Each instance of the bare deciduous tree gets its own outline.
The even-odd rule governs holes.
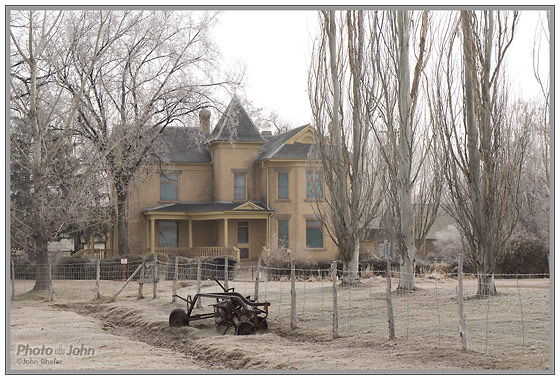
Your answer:
[[[335,11],[322,11],[320,17],[320,35],[315,45],[309,79],[309,92],[317,139],[314,153],[311,157],[319,160],[321,164],[318,170],[326,186],[321,198],[315,205],[315,213],[319,214],[326,229],[338,248],[338,252],[344,266],[344,276],[343,283],[350,284],[359,281],[358,268],[360,244],[366,229],[376,215],[382,198],[376,185],[377,168],[374,145],[370,133],[371,115],[368,110],[374,109],[372,92],[376,87],[376,78],[373,71],[374,67],[365,68],[371,61],[366,60],[365,20],[363,11],[351,11],[340,13],[338,19]]]
[[[517,221],[519,213],[519,182],[527,144],[527,129],[514,125],[508,105],[507,90],[503,68],[507,52],[513,38],[518,19],[518,12],[470,11],[461,11],[458,18],[452,17],[448,36],[442,39],[446,45],[442,47],[430,94],[430,107],[433,121],[438,131],[438,139],[442,142],[444,150],[444,173],[447,184],[446,199],[442,205],[455,221],[467,247],[467,253],[478,273],[478,295],[494,294],[496,290],[493,277],[497,257],[502,253]],[[456,57],[461,57],[464,75],[458,71]],[[455,45],[460,34],[462,45],[460,51]]]
[[[130,186],[154,143],[169,124],[181,125],[203,108],[213,105],[211,92],[216,87],[226,85],[228,81],[218,81],[214,77],[217,71],[216,52],[208,35],[215,19],[215,13],[197,12],[167,12],[163,11],[123,12],[112,11],[106,14],[108,21],[102,35],[103,43],[117,36],[105,59],[97,61],[91,72],[84,70],[85,64],[83,58],[85,46],[70,55],[71,69],[58,76],[61,83],[73,96],[77,96],[76,83],[85,80],[89,84],[86,96],[80,98],[78,119],[83,133],[105,160],[106,170],[111,183],[113,204],[117,223],[118,247],[119,255],[128,255],[128,228],[127,205]]]
[[[97,157],[86,148],[78,148],[75,136],[75,118],[79,102],[83,96],[87,85],[85,79],[76,84],[76,96],[73,100],[65,96],[60,88],[53,86],[54,74],[62,68],[58,66],[58,51],[52,48],[63,44],[68,48],[82,43],[88,26],[96,37],[91,42],[90,50],[84,56],[84,71],[90,74],[95,61],[104,54],[104,47],[99,44],[99,36],[105,22],[104,17],[96,17],[95,22],[89,25],[79,24],[72,35],[65,35],[62,30],[69,22],[62,12],[36,11],[24,11],[10,13],[10,58],[11,158],[12,162],[11,225],[13,244],[27,246],[37,265],[36,280],[34,290],[46,289],[48,282],[48,243],[72,222],[86,221],[99,185],[96,181],[100,169],[95,164]]]
[[[393,217],[393,228],[401,260],[399,288],[408,290],[415,289],[414,275],[417,249],[422,249],[427,234],[436,217],[439,206],[439,196],[441,192],[441,184],[437,176],[436,161],[432,159],[434,146],[433,136],[426,125],[419,125],[417,108],[421,103],[420,94],[422,76],[429,54],[428,32],[429,24],[429,11],[423,11],[418,18],[419,29],[411,34],[410,27],[413,22],[408,10],[382,12],[374,23],[373,28],[379,35],[382,43],[377,45],[379,58],[375,63],[383,91],[381,99],[382,110],[381,117],[383,128],[374,124],[375,135],[382,146],[382,156],[386,167],[385,186],[387,193],[387,201]],[[417,39],[418,43],[414,70],[410,70],[410,42]]]

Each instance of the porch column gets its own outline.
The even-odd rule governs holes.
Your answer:
[[[154,254],[153,253],[155,252],[155,219],[150,219],[150,224],[151,222],[150,229],[150,253]]]
[[[269,245],[270,233],[270,216],[267,216],[266,221],[266,238],[265,247],[268,248],[269,248],[270,244]]]
[[[228,247],[228,218],[224,218],[224,247]]]
[[[189,229],[188,233],[189,239],[189,248],[193,248],[193,242],[192,225],[192,221],[193,220],[189,219],[189,223],[188,227]]]
[[[150,220],[149,217],[146,220],[146,251],[149,251],[151,246],[150,243],[150,228],[151,218]]]

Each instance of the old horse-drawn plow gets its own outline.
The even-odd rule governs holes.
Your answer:
[[[269,302],[258,302],[235,292],[233,288],[226,289],[218,280],[212,277],[224,291],[217,293],[197,293],[193,298],[189,295],[186,299],[177,295],[176,296],[187,303],[187,311],[179,308],[173,310],[169,317],[169,323],[171,327],[181,327],[187,325],[192,321],[211,318],[215,318],[216,328],[226,326],[225,334],[230,327],[236,328],[236,335],[249,335],[253,334],[258,330],[265,330],[269,327],[266,319],[268,315]],[[194,307],[200,298],[211,298],[216,300],[216,303],[211,305],[214,309],[213,313],[192,314]]]

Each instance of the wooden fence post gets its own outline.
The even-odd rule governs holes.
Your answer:
[[[388,248],[387,241],[385,241],[384,248],[385,252],[387,269],[386,270],[387,281],[386,292],[386,298],[388,314],[389,339],[395,339],[395,330],[393,310],[392,304],[391,287],[392,276],[391,269],[391,259]]]
[[[139,287],[138,288],[138,294],[137,299],[142,299],[143,297],[143,280],[145,276],[145,259],[143,256],[141,266],[140,277],[138,283]]]
[[[153,299],[156,299],[157,297],[157,279],[158,275],[157,264],[157,255],[154,255],[153,264]]]
[[[333,286],[333,338],[339,338],[338,329],[338,312],[337,289],[337,264],[336,260],[332,263],[331,267]]]
[[[15,298],[15,267],[14,262],[12,259],[11,262],[11,300],[14,300]]]
[[[201,260],[199,257],[197,260],[197,294],[200,293],[201,289]],[[202,307],[201,302],[201,298],[198,298],[198,300],[196,306],[199,310]]]
[[[467,349],[467,342],[466,327],[464,311],[463,298],[463,280],[462,276],[463,268],[463,255],[461,254],[459,255],[458,276],[458,287],[457,289],[458,293],[457,298],[458,296],[458,307],[460,322],[459,332],[461,339],[462,347],[463,351]]]
[[[96,261],[96,287],[95,299],[99,299],[100,295],[99,285],[100,279],[100,261],[98,258]]]
[[[259,294],[259,284],[261,276],[261,257],[259,254],[258,258],[256,272],[255,288],[254,299],[257,300],[258,300]]]
[[[229,289],[228,279],[229,275],[229,261],[227,256],[226,255],[224,262],[224,285],[227,291],[227,289]]]
[[[111,299],[111,301],[114,301],[117,297],[124,289],[135,275],[139,272],[142,266],[141,263],[129,278],[128,278],[122,286],[115,294]]]
[[[52,267],[50,261],[48,264],[48,269],[49,287],[49,296],[48,300],[49,302],[52,301],[53,290],[52,283]]]
[[[173,288],[172,303],[174,303],[176,302],[177,294],[177,286],[178,270],[179,258],[177,255],[175,258],[174,281],[173,279]]]
[[[291,258],[291,329],[296,328],[296,297],[295,276],[295,260]]]

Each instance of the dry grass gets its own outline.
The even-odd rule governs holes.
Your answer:
[[[311,280],[296,282],[298,329],[290,330],[290,282],[264,282],[260,284],[259,299],[271,301],[269,320],[271,328],[265,335],[250,337],[222,336],[216,333],[211,320],[194,322],[192,326],[174,330],[167,327],[168,312],[178,304],[171,304],[172,281],[158,282],[158,299],[152,300],[152,284],[144,285],[144,300],[137,300],[138,284],[131,283],[115,303],[91,302],[95,293],[95,281],[54,281],[54,303],[78,312],[64,315],[61,319],[92,317],[118,327],[112,332],[128,339],[171,348],[178,353],[195,356],[196,365],[204,369],[222,363],[226,368],[265,369],[467,369],[475,370],[492,369],[516,370],[529,369],[544,370],[550,367],[550,322],[549,279],[519,279],[519,289],[515,279],[497,280],[499,295],[488,299],[472,297],[476,292],[476,279],[465,279],[468,352],[460,350],[457,304],[455,293],[456,281],[451,279],[430,279],[427,275],[417,280],[418,291],[411,293],[392,293],[397,339],[389,342],[386,310],[385,291],[386,279],[373,274],[358,287],[338,287],[339,321],[340,339],[332,340],[332,282],[315,277]],[[32,311],[35,305],[48,306],[45,302],[18,301],[33,285],[33,281],[16,281],[17,299],[12,305],[22,305]],[[228,282],[240,293],[253,296],[255,284],[248,280]],[[110,297],[123,283],[118,281],[102,281],[100,290],[103,297]],[[180,296],[194,295],[196,287],[193,281],[182,281],[179,291]],[[202,292],[219,291],[218,285],[205,280]],[[20,333],[24,323],[11,326],[12,337]],[[212,310],[205,301],[203,312]],[[20,318],[12,309],[12,318]],[[192,368],[186,364],[177,368]],[[74,301],[88,301],[76,305]]]

